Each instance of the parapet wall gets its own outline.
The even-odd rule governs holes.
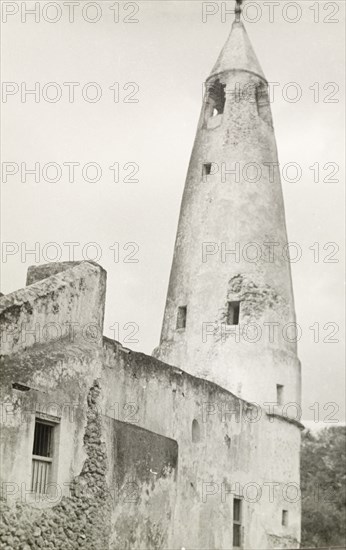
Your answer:
[[[47,278],[75,267],[84,262],[70,261],[64,262],[54,262],[46,264],[29,266],[27,273],[26,286],[28,286]]]
[[[6,355],[27,349],[36,343],[44,344],[68,337],[75,339],[86,334],[91,335],[100,345],[102,341],[106,286],[106,272],[97,264],[90,262],[63,263],[29,268],[27,281],[34,282],[27,287],[0,298],[0,315],[2,354]]]

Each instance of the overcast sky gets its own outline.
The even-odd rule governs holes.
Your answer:
[[[3,81],[17,83],[20,89],[3,103],[2,162],[26,163],[27,169],[40,162],[40,182],[20,171],[2,185],[3,212],[2,240],[33,248],[38,242],[38,256],[14,254],[2,265],[2,292],[8,293],[24,286],[27,267],[35,262],[44,263],[61,249],[60,261],[69,259],[67,242],[76,242],[74,260],[83,259],[82,249],[88,242],[97,242],[102,255],[98,262],[108,271],[105,335],[119,339],[110,327],[119,322],[121,342],[130,337],[130,323],[138,324],[137,344],[125,343],[128,347],[150,354],[159,339],[182,192],[202,101],[202,84],[214,64],[230,30],[233,15],[224,16],[222,6],[232,8],[234,3],[189,1],[140,1],[127,4],[103,1],[81,13],[87,2],[76,3],[74,15],[62,2],[45,9],[45,2],[39,2],[39,23],[8,1],[6,11],[20,10],[7,18],[2,35]],[[303,1],[290,8],[284,1],[275,10],[273,23],[266,2],[251,2],[244,19],[247,30],[268,81],[277,83],[272,108],[281,166],[291,162],[299,164],[303,174],[295,183],[293,170],[282,181],[289,241],[298,243],[302,256],[292,267],[297,319],[303,331],[298,350],[302,362],[304,418],[311,420],[319,402],[319,420],[344,417],[343,296],[343,217],[344,175],[343,100],[344,2]],[[83,176],[81,167],[93,161],[102,168],[102,178],[94,183],[86,181],[97,174],[91,166]],[[53,167],[44,175],[44,164],[54,162],[62,169],[60,182],[48,182],[56,176]],[[20,95],[21,82],[30,90],[39,82],[40,97]],[[69,102],[69,88],[63,82],[76,82],[74,102]],[[71,182],[66,162],[80,163]],[[118,184],[114,180],[114,165],[119,162],[120,174]],[[98,251],[89,245],[83,253],[92,258]],[[298,89],[303,96],[296,102],[290,102]],[[115,242],[119,243],[119,262],[115,262]],[[203,22],[202,9],[214,12]],[[99,101],[91,102],[100,89],[103,93]],[[61,90],[61,100],[48,102]],[[16,92],[16,85],[7,85],[7,92]],[[44,246],[50,242],[57,243],[54,249]],[[98,87],[84,85],[96,81]],[[295,87],[287,88],[289,82],[297,83]]]

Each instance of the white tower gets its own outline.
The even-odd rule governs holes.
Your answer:
[[[257,402],[300,403],[300,369],[295,338],[295,314],[288,254],[284,207],[275,138],[267,89],[268,85],[240,18],[239,8],[228,39],[206,83],[206,91],[188,171],[182,202],[160,342],[154,354],[163,361],[181,368],[192,374],[215,382],[243,398]]]

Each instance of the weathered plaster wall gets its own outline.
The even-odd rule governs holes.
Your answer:
[[[106,284],[106,272],[99,266],[90,262],[76,262],[74,266],[59,272],[53,275],[38,281],[25,288],[1,297],[0,305],[1,346],[3,355],[26,349],[36,343],[44,344],[68,336],[72,339],[82,338],[96,341],[100,344],[102,340]],[[45,265],[41,268],[32,268],[30,277],[31,281],[39,272],[49,270]]]
[[[194,375],[213,381],[245,399],[262,403],[276,400],[276,384],[285,386],[285,402],[300,402],[300,368],[294,331],[295,313],[289,261],[286,248],[287,242],[284,207],[276,143],[269,103],[265,96],[266,82],[259,68],[242,23],[234,23],[229,40],[212,74],[206,83],[206,92],[192,152],[183,195],[160,343],[154,354],[164,362],[181,368]],[[225,88],[224,113],[210,117],[209,91],[217,79]],[[226,326],[227,301],[241,301],[239,327]],[[177,330],[176,321],[179,306],[187,306],[186,328]],[[204,163],[211,163],[211,173],[203,176]]]
[[[102,368],[102,339],[77,331],[72,339],[70,335],[47,341],[30,342],[30,346],[20,346],[20,340],[13,338],[6,341],[6,352],[1,358],[1,469],[2,519],[0,538],[2,548],[24,550],[43,548],[94,550],[128,548],[155,548],[166,544],[172,524],[178,454],[177,442],[137,427],[105,416]],[[27,279],[32,283],[28,288],[3,298],[1,302],[5,330],[13,330],[17,323],[29,317],[32,323],[49,322],[103,321],[105,286],[105,272],[98,266],[84,262],[82,264],[32,268]],[[31,492],[33,442],[36,418],[54,423],[53,458],[48,494],[43,496]],[[135,502],[131,497],[129,479],[136,487]]]
[[[244,544],[245,548],[297,547],[300,530],[300,499],[290,503],[299,485],[299,460],[300,430],[297,424],[278,417],[270,417],[264,411],[255,408],[214,384],[192,376],[179,369],[171,367],[145,355],[124,350],[114,342],[105,338],[105,355],[104,372],[106,395],[106,413],[148,429],[177,441],[179,450],[178,484],[172,538],[169,548],[191,547],[205,549],[232,548],[232,496],[229,491],[241,495],[244,489],[249,498],[244,498]],[[197,419],[200,429],[200,441],[192,442],[192,421]],[[281,524],[283,508],[289,512],[289,526],[284,528]],[[272,499],[269,492],[271,482],[277,483]],[[253,498],[251,490],[261,497],[256,502],[250,502]],[[275,536],[280,543],[272,544]]]
[[[75,267],[84,262],[72,261],[68,261],[64,262],[53,262],[45,264],[29,266],[27,273],[26,284],[28,286],[34,283],[62,272]],[[90,262],[92,264],[94,263]]]
[[[80,472],[85,458],[83,447],[83,436],[87,413],[87,397],[94,380],[100,376],[100,362],[98,358],[98,349],[84,342],[72,343],[65,341],[60,341],[44,346],[40,345],[32,346],[28,351],[1,358],[1,419],[2,423],[1,436],[2,468],[5,481],[17,481],[24,484],[24,489],[29,491],[31,480],[31,460],[36,414],[58,423],[55,462],[58,466],[54,480],[61,488]],[[21,499],[21,491],[16,487],[15,497]]]
[[[34,346],[27,352],[3,358],[1,365],[3,374],[1,427],[2,445],[2,515],[0,537],[2,548],[24,550],[43,548],[107,550],[166,547],[171,528],[176,490],[176,471],[178,459],[178,448],[175,441],[104,415],[104,383],[102,375],[102,363],[98,348],[63,345],[59,342],[45,348],[45,354]],[[36,417],[56,422],[58,433],[55,437],[53,461],[54,471],[48,496],[38,496],[31,492],[32,449]],[[20,389],[12,388],[20,380]]]
[[[243,547],[255,549],[297,547],[300,529],[300,501],[287,497],[288,483],[294,490],[299,484],[299,458],[300,428],[297,423],[269,415],[211,382],[195,377],[148,356],[126,350],[118,343],[105,338],[101,341],[79,337],[72,341],[68,338],[35,344],[20,352],[16,341],[1,360],[3,445],[2,478],[6,498],[1,542],[5,549],[31,550],[37,548],[135,550],[160,548],[179,549],[185,546],[213,550],[232,547],[232,499],[235,494],[243,498]],[[30,492],[34,428],[36,416],[57,422],[56,451],[54,455],[53,479],[58,490],[42,502]],[[50,294],[44,294],[44,289],[63,286],[65,276],[78,304],[77,285],[91,272],[91,280],[100,285],[100,269],[86,263],[34,283],[17,300],[17,318],[21,318],[34,287],[37,299],[32,315],[36,319],[50,308]],[[282,509],[289,512],[288,527],[281,526]],[[90,282],[89,291],[92,297],[100,297]],[[88,303],[87,295],[82,288],[83,304]]]
[[[75,424],[76,438],[82,439],[84,458],[77,476],[73,476],[70,470],[67,485],[63,487],[61,480],[57,485],[60,499],[53,496],[47,501],[29,494],[30,486],[30,479],[23,483],[23,479],[18,471],[12,471],[12,477],[4,477],[5,492],[10,493],[2,504],[2,527],[0,536],[3,550],[57,549],[72,549],[83,548],[95,550],[101,548],[108,548],[111,528],[111,498],[106,481],[107,461],[106,449],[102,432],[102,419],[97,406],[100,392],[99,382],[94,381],[88,393],[84,407],[86,415],[86,425],[79,429]],[[23,456],[23,462],[31,465],[31,451],[27,456]],[[17,494],[11,495],[11,487],[18,488]],[[60,441],[62,452],[67,448]],[[26,437],[26,441],[32,443],[32,437]],[[68,461],[68,457],[63,455],[61,458]],[[61,426],[61,432],[65,427]]]
[[[114,500],[112,523],[111,549],[134,550],[165,548],[169,548],[169,543],[172,539],[172,532],[175,502],[176,498],[176,482],[178,462],[178,447],[176,441],[145,430],[135,425],[128,424],[106,417],[105,421],[107,429],[107,446],[109,453],[108,485],[113,492]]]

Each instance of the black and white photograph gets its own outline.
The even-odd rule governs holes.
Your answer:
[[[0,550],[346,550],[345,299],[345,0],[1,0],[1,158],[0,433],[1,437]]]

